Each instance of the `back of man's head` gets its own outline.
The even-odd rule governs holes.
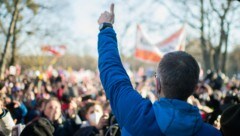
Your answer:
[[[158,68],[158,74],[160,78],[160,80],[161,90],[166,98],[175,99],[186,100],[193,92],[198,82],[199,76],[199,67],[195,59],[189,54],[185,52],[181,51],[175,51],[177,52],[173,52],[166,54],[160,62]]]

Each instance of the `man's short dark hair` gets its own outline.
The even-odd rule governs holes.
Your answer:
[[[198,64],[194,58],[189,54],[185,52],[181,51],[177,51],[166,54],[160,62],[158,66],[158,74],[160,78],[161,90],[164,94],[166,98],[176,99],[185,100],[192,94],[198,82],[199,76],[199,68]]]

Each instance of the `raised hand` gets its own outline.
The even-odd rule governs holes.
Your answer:
[[[72,118],[74,118],[76,115],[77,109],[77,105],[75,101],[71,100],[71,101],[69,105],[69,109],[66,111],[68,111],[68,115]]]
[[[108,116],[108,114],[104,114],[100,119],[98,124],[97,127],[99,130],[103,128],[103,127],[108,125],[109,114]]]
[[[13,102],[14,104],[14,108],[17,108],[21,106],[21,103],[18,101],[14,100]]]
[[[103,23],[109,23],[113,24],[114,22],[114,15],[115,17],[114,12],[114,4],[111,4],[110,8],[110,12],[106,11],[101,14],[98,20],[98,23],[99,25]]]

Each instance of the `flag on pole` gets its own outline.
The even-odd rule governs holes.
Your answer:
[[[148,62],[158,63],[161,59],[161,55],[162,56],[159,52],[158,48],[147,40],[147,39],[143,34],[141,29],[139,25],[137,27],[136,39],[136,43],[135,54],[134,54],[136,58],[143,61]]]
[[[60,56],[64,55],[66,50],[66,46],[63,45],[59,46],[55,46],[45,45],[41,47],[41,50],[44,52],[48,52],[56,56]]]

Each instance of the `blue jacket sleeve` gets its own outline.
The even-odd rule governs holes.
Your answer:
[[[154,117],[152,117],[153,113],[152,109],[152,105],[150,101],[142,98],[138,92],[134,90],[132,86],[129,78],[122,64],[118,50],[116,34],[112,28],[108,28],[101,31],[98,36],[98,50],[99,56],[98,65],[100,73],[100,78],[108,99],[110,100],[111,107],[114,114],[121,128],[122,127],[131,127],[126,125],[132,125],[136,123],[142,122],[142,120],[149,120],[154,121]],[[147,125],[147,123],[144,124]]]

